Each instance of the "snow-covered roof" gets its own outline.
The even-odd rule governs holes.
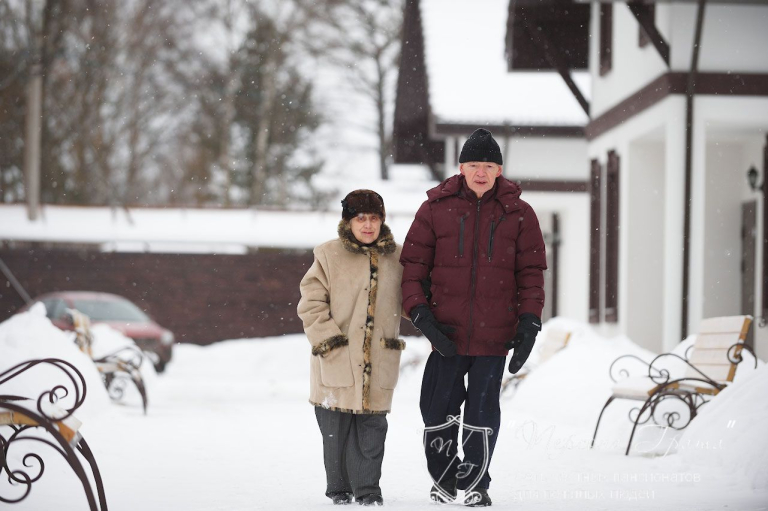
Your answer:
[[[250,248],[273,248],[310,249],[337,236],[336,231],[340,216],[340,209],[329,212],[301,211],[269,211],[253,209],[135,208],[128,209],[100,207],[59,206],[47,205],[42,207],[40,218],[30,222],[24,205],[0,205],[0,240],[88,244],[98,244],[103,251],[136,252],[243,254]],[[388,210],[386,221],[398,242],[402,242],[413,219],[415,209],[409,208],[399,209],[394,202]]]
[[[438,123],[494,124],[558,126],[583,126],[589,121],[587,116],[559,74],[553,71],[531,72],[508,72],[505,57],[505,42],[508,0],[421,0],[421,9],[431,110]],[[589,72],[576,72],[573,79],[585,97],[589,98],[590,82]]]

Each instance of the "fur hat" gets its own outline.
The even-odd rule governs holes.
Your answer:
[[[498,144],[494,139],[491,133],[487,130],[480,128],[472,133],[463,146],[459,158],[459,163],[472,162],[472,161],[483,162],[492,162],[499,165],[503,165],[502,153]]]
[[[359,189],[351,192],[341,201],[342,207],[342,218],[347,221],[361,213],[378,214],[384,222],[385,216],[385,209],[382,197],[374,191],[365,189]]]

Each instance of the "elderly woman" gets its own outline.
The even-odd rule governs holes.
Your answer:
[[[348,504],[353,500],[364,505],[383,505],[383,498],[379,484],[387,426],[386,414],[390,411],[393,392],[398,379],[400,356],[405,344],[398,337],[401,312],[401,285],[402,267],[398,261],[402,247],[396,244],[385,221],[385,209],[381,196],[372,190],[354,190],[342,202],[342,219],[338,227],[338,238],[314,248],[314,262],[300,283],[301,297],[297,308],[306,334],[312,346],[310,366],[310,403],[314,405],[317,421],[322,435],[327,483],[326,495],[336,504]]]

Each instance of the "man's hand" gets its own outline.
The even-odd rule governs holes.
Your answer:
[[[504,345],[506,349],[513,349],[514,351],[509,364],[509,372],[515,374],[520,370],[528,358],[533,348],[537,334],[541,329],[541,320],[533,314],[529,313],[525,313],[520,316],[517,331],[515,337]]]
[[[427,305],[421,304],[413,308],[411,312],[412,323],[424,334],[436,350],[444,357],[451,357],[455,356],[457,352],[455,344],[450,340],[449,335],[455,332],[455,328],[438,322]]]

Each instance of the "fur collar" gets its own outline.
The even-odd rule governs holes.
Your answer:
[[[354,236],[348,222],[342,219],[338,226],[338,235],[345,249],[353,253],[360,254],[366,254],[370,250],[374,250],[382,255],[386,255],[394,253],[396,249],[396,244],[389,228],[385,223],[382,223],[379,236],[375,242],[369,245],[361,244]]]

